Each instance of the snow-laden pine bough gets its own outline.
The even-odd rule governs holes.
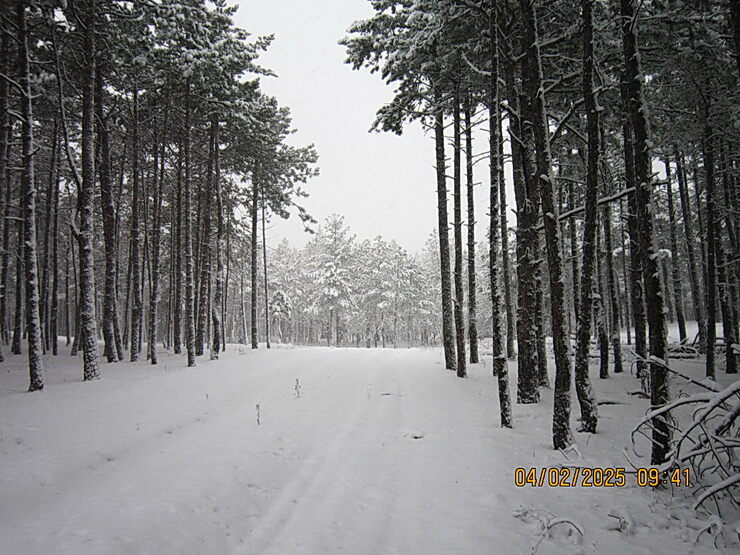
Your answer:
[[[705,390],[691,395],[683,395],[667,404],[649,411],[631,431],[633,450],[637,454],[636,437],[642,436],[654,442],[652,433],[657,421],[665,422],[673,432],[665,463],[657,467],[661,472],[684,467],[691,467],[696,497],[694,509],[702,508],[708,512],[712,511],[707,501],[712,501],[718,515],[722,517],[722,506],[729,506],[735,510],[740,509],[740,425],[737,420],[740,413],[740,379],[724,388],[711,381],[697,381],[671,368],[663,361],[650,357],[648,362],[661,364],[666,370],[689,381]]]

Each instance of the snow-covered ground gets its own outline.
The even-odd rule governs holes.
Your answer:
[[[232,345],[219,361],[200,360],[197,368],[184,368],[184,358],[163,354],[156,368],[143,362],[104,365],[102,380],[81,384],[80,360],[66,355],[47,357],[46,391],[28,394],[24,356],[9,356],[0,366],[0,553],[77,554],[132,553],[172,554],[277,553],[530,553],[541,537],[543,524],[556,517],[570,519],[584,530],[583,538],[568,524],[556,525],[538,546],[537,553],[715,553],[707,534],[694,546],[700,522],[695,519],[685,490],[659,491],[637,487],[631,475],[623,488],[519,488],[514,485],[515,467],[557,466],[567,458],[551,449],[551,391],[539,405],[514,405],[514,430],[499,428],[497,394],[488,358],[469,369],[470,378],[463,381],[444,369],[439,349],[281,348],[255,351]],[[584,466],[627,467],[622,449],[629,446],[629,430],[646,411],[647,401],[628,394],[639,386],[629,373],[593,382],[601,404],[599,434],[575,434]],[[682,368],[697,376],[703,371],[699,361],[681,361]],[[620,533],[616,515],[628,519],[633,525]],[[510,365],[514,393],[516,363]],[[574,421],[579,410],[574,396]]]

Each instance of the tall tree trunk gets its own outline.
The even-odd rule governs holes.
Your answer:
[[[580,295],[577,330],[575,363],[576,389],[581,409],[581,424],[580,431],[595,433],[598,422],[597,406],[591,387],[589,373],[589,355],[592,312],[594,271],[598,246],[596,234],[597,221],[598,167],[600,158],[599,117],[597,101],[593,88],[593,73],[594,69],[592,8],[593,0],[582,0],[583,34],[583,90],[586,112],[588,148],[585,193],[585,214],[583,234]]]
[[[650,356],[665,361],[666,357],[666,331],[663,311],[664,306],[657,265],[657,254],[653,236],[653,224],[650,210],[651,186],[651,175],[650,136],[647,110],[642,90],[641,72],[637,38],[637,24],[634,0],[621,0],[622,32],[629,114],[635,139],[635,175],[637,184],[636,199],[638,224],[649,329]],[[652,408],[656,409],[666,404],[670,397],[667,370],[659,363],[650,363],[651,402]],[[659,418],[655,420],[652,439],[651,463],[656,465],[664,462],[669,448],[670,432],[667,420]]]
[[[705,337],[706,323],[704,318],[703,295],[700,281],[697,274],[692,215],[687,186],[683,155],[679,153],[678,148],[674,145],[673,152],[677,169],[676,173],[679,186],[679,194],[681,206],[687,256],[687,261],[690,285],[695,318],[697,322],[699,331],[698,340],[700,352],[704,350],[706,341]]]
[[[130,238],[131,246],[129,267],[131,275],[131,288],[130,292],[131,300],[130,333],[130,358],[132,362],[138,360],[138,355],[141,350],[141,331],[140,327],[143,301],[141,277],[142,273],[142,267],[140,247],[141,239],[140,207],[141,203],[139,159],[139,126],[138,103],[138,86],[136,84],[133,92],[132,139],[132,185]]]
[[[680,341],[681,345],[687,342],[687,334],[683,306],[683,290],[680,275],[679,258],[677,240],[672,183],[669,157],[665,156],[663,160],[666,172],[667,180],[667,194],[669,225],[671,256],[671,263],[675,310],[678,323]]]
[[[155,128],[153,155],[153,207],[151,249],[151,282],[148,341],[149,357],[152,365],[158,364],[156,346],[159,300],[160,276],[161,211],[162,207],[163,185],[165,162],[165,142],[167,130],[167,111],[165,111],[161,140],[161,148],[158,140],[157,133]]]
[[[183,307],[182,297],[183,289],[183,270],[182,255],[183,233],[183,184],[182,180],[183,152],[183,146],[181,142],[178,146],[176,194],[176,213],[174,223],[174,248],[171,254],[174,260],[173,331],[173,353],[178,354],[182,353]]]
[[[553,444],[556,449],[562,449],[570,443],[570,385],[571,373],[570,342],[566,327],[564,278],[558,210],[555,203],[548,132],[536,16],[534,4],[527,0],[519,0],[522,7],[525,48],[523,83],[524,89],[532,102],[528,109],[536,147],[536,174],[529,177],[537,185],[541,198],[549,276],[552,341],[555,359],[555,385],[553,415]],[[590,386],[585,389],[590,393]]]
[[[60,195],[60,183],[58,182],[55,188],[53,198],[53,216],[52,239],[52,276],[50,318],[49,327],[50,345],[53,357],[58,355],[58,303],[59,281],[59,229]],[[59,179],[59,167],[57,170],[57,179]]]
[[[597,329],[597,333],[599,344],[600,360],[599,379],[607,379],[609,376],[609,345],[607,315],[607,306],[605,292],[605,286],[604,265],[602,262],[602,253],[600,248],[597,248],[596,261],[596,270],[595,274],[597,289],[597,293],[594,298],[595,304],[594,309],[594,313]],[[599,241],[598,236],[600,231],[597,228],[597,244]]]
[[[635,352],[637,356],[636,369],[637,376],[641,379],[645,376],[646,367],[643,361],[647,359],[647,327],[642,276],[642,258],[638,227],[636,179],[634,163],[634,142],[631,124],[629,119],[627,86],[625,81],[623,88],[623,98],[625,113],[623,127],[626,184],[628,189],[634,189],[628,196],[628,215],[627,219],[630,250],[630,264],[629,279],[630,295],[632,303],[632,313],[634,322]]]
[[[206,177],[206,187],[202,199],[202,217],[198,232],[202,233],[199,253],[200,271],[197,322],[196,349],[196,357],[204,354],[205,346],[208,341],[207,327],[211,315],[208,309],[210,300],[211,268],[210,260],[211,256],[210,248],[211,240],[211,220],[213,188],[214,140],[214,136],[217,123],[212,120],[209,140],[207,172]]]
[[[5,270],[8,256],[7,249],[6,232],[9,228],[9,221],[7,217],[9,199],[5,194],[9,189],[10,177],[7,171],[8,154],[11,124],[8,111],[10,90],[6,79],[0,77],[0,214],[3,218],[2,224],[3,232],[3,252],[1,253],[3,270]],[[0,362],[4,361],[3,350],[3,344],[5,340],[6,324],[5,320],[6,292],[6,282],[5,277],[7,272],[3,271],[3,277],[0,281]],[[5,75],[10,75],[10,45],[11,35],[7,32],[3,32],[0,38],[0,71]]]
[[[252,192],[251,219],[251,345],[252,349],[258,349],[257,305],[258,280],[257,271],[258,214],[259,198],[258,183],[253,175]]]
[[[214,116],[212,123],[214,127],[213,136],[214,160],[214,178],[216,206],[216,267],[214,299],[212,309],[213,340],[210,358],[217,359],[222,346],[225,347],[223,320],[225,316],[224,281],[224,220],[223,193],[220,175],[220,147],[219,124],[218,116]]]
[[[52,139],[52,144],[49,165],[49,177],[45,203],[43,254],[41,260],[43,262],[40,295],[40,307],[39,305],[41,327],[42,347],[44,354],[49,350],[48,325],[49,290],[49,277],[51,270],[51,259],[50,255],[52,222],[52,211],[54,192],[54,188],[59,186],[57,139],[58,131],[58,122],[55,118]],[[0,352],[0,362],[2,357]]]
[[[184,142],[184,153],[185,175],[183,197],[184,203],[183,210],[183,231],[185,238],[185,328],[187,359],[187,366],[191,367],[196,365],[195,348],[195,328],[194,311],[195,295],[193,279],[194,275],[193,245],[192,238],[192,175],[191,152],[191,85],[189,77],[186,83],[186,96]]]
[[[714,192],[714,153],[712,141],[712,135],[713,131],[709,124],[705,123],[703,139],[703,152],[706,183],[705,187],[706,195],[706,282],[707,334],[706,376],[715,379],[716,312],[716,240],[716,228],[713,224],[716,218]]]
[[[723,332],[726,358],[726,374],[736,374],[738,369],[737,356],[734,346],[737,342],[738,311],[735,270],[738,264],[738,257],[726,253],[721,230],[721,220],[725,220],[725,228],[730,252],[739,253],[734,222],[738,216],[732,214],[734,189],[730,184],[726,153],[721,140],[719,146],[723,196],[725,209],[723,218],[716,218],[715,226],[717,253],[717,271],[719,283],[720,301],[722,309]]]
[[[605,257],[605,266],[604,270],[606,274],[605,278],[606,292],[608,294],[611,320],[610,333],[610,338],[613,352],[614,364],[614,373],[623,373],[623,363],[621,353],[619,289],[615,273],[613,257],[613,249],[611,227],[612,229],[612,213],[610,203],[605,203],[602,213]]]
[[[489,165],[490,187],[489,201],[490,205],[489,248],[489,270],[492,307],[492,366],[493,374],[497,379],[501,427],[512,428],[511,402],[509,390],[508,367],[504,351],[501,315],[501,300],[498,283],[499,269],[502,264],[498,257],[499,210],[497,205],[500,191],[505,190],[505,184],[501,178],[502,172],[500,171],[503,159],[499,150],[501,128],[500,123],[501,116],[498,80],[499,72],[498,33],[498,13],[496,2],[492,0],[489,9],[489,21],[491,74],[488,85],[489,135]],[[502,233],[505,233],[505,225],[502,221]],[[503,262],[507,259],[502,255]]]
[[[85,37],[84,41],[85,57],[85,66],[83,72],[82,101],[82,150],[81,154],[82,182],[78,195],[79,229],[77,236],[80,258],[80,277],[79,322],[83,354],[83,379],[87,381],[99,378],[99,355],[97,341],[95,270],[93,249],[94,245],[94,231],[93,226],[94,210],[95,176],[94,158],[95,152],[94,119],[94,90],[96,45],[95,26],[96,0],[88,0],[86,7]]]
[[[459,83],[455,88],[453,112],[454,142],[454,189],[453,193],[454,201],[454,239],[455,256],[454,277],[455,291],[454,308],[457,356],[457,377],[466,377],[465,332],[465,324],[463,312],[464,303],[463,272],[462,220],[461,215],[462,202],[461,193],[461,129]]]
[[[262,240],[263,262],[264,290],[265,329],[266,345],[267,350],[271,348],[270,341],[270,325],[268,279],[267,257],[266,244],[266,229],[265,231],[266,222],[265,197],[263,188],[261,208],[262,224]]]
[[[97,66],[96,77],[96,88],[95,105],[100,152],[98,172],[99,176],[101,196],[101,206],[103,222],[103,233],[105,252],[105,276],[103,310],[103,321],[104,353],[109,363],[122,359],[117,351],[116,344],[114,318],[117,318],[116,266],[116,242],[117,230],[115,226],[116,218],[111,177],[109,137],[107,123],[103,108],[104,81],[102,64]]]
[[[447,370],[456,370],[455,339],[455,329],[453,323],[452,292],[450,270],[449,240],[447,202],[446,173],[446,163],[444,149],[444,132],[443,109],[441,102],[442,93],[435,87],[435,152],[437,187],[437,198],[438,232],[440,248],[441,293],[442,299],[442,326],[445,366]]]
[[[11,347],[11,353],[18,355],[22,354],[22,348],[23,300],[23,290],[24,270],[23,268],[25,259],[24,252],[24,232],[23,193],[22,188],[19,192],[19,203],[20,209],[17,224],[15,258],[15,287],[14,308],[13,331]]]
[[[12,181],[10,173],[7,169],[4,173],[5,183],[2,193],[4,196],[4,204],[2,213],[3,221],[2,252],[0,258],[0,342],[5,343],[9,342],[9,331],[7,317],[8,285],[10,256],[11,251],[10,246],[10,232],[11,226],[15,224],[10,217],[10,206],[12,199]],[[6,168],[9,158],[10,146],[8,145],[5,151]],[[7,131],[8,144],[12,136],[10,126]]]
[[[499,184],[501,239],[502,271],[506,317],[506,351],[508,360],[515,360],[517,355],[516,348],[514,299],[511,290],[511,283],[508,240],[507,206],[506,187],[503,164],[504,157],[502,119],[499,115],[497,132],[499,137],[498,150],[500,162],[499,167]]]
[[[624,285],[624,307],[623,311],[624,317],[623,322],[626,329],[627,340],[627,344],[631,345],[632,341],[631,336],[632,323],[631,308],[631,301],[630,284],[628,276],[628,266],[626,253],[625,230],[626,225],[625,220],[625,211],[623,205],[622,199],[620,199],[620,237],[621,247],[620,260],[622,268],[622,277]]]
[[[476,297],[475,226],[474,182],[473,167],[472,109],[470,95],[468,95],[465,106],[466,177],[467,195],[467,243],[468,251],[467,256],[468,266],[468,332],[470,348],[470,364],[479,363],[478,346],[477,317]]]
[[[22,171],[21,178],[25,244],[24,255],[26,303],[26,312],[28,351],[29,391],[43,390],[44,384],[39,307],[38,278],[36,250],[37,245],[36,232],[34,165],[34,151],[32,93],[30,78],[27,23],[26,18],[26,2],[21,0],[17,7],[17,23],[19,44],[18,51],[21,93],[20,97],[22,121]]]
[[[525,166],[535,167],[530,159],[533,155],[534,145],[531,136],[525,144],[522,121],[519,112],[521,104],[516,87],[513,64],[506,64],[505,69],[509,123],[510,142],[512,153],[513,178],[517,210],[516,263],[517,284],[517,321],[516,326],[518,355],[517,402],[526,404],[539,402],[537,367],[536,314],[536,257],[533,247],[537,239],[536,227],[539,208],[539,194],[536,184],[529,182],[534,170],[525,172]],[[512,59],[511,46],[504,41],[505,54],[504,59]]]

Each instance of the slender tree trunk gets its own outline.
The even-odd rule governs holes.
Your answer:
[[[2,193],[4,196],[4,204],[2,212],[3,222],[2,253],[0,260],[1,267],[0,272],[0,343],[7,343],[9,340],[9,332],[7,318],[8,282],[9,274],[10,250],[10,230],[13,222],[10,218],[10,206],[12,199],[12,181],[10,173],[7,169],[4,173],[5,179],[5,184]],[[5,157],[6,163],[9,158],[10,147],[8,146],[5,151]],[[9,142],[12,135],[9,127],[7,137]]]
[[[93,226],[94,210],[95,176],[94,158],[95,152],[94,121],[94,90],[96,45],[95,24],[96,0],[88,0],[86,7],[85,38],[85,67],[83,71],[82,102],[82,151],[81,155],[82,175],[82,184],[78,194],[79,228],[77,235],[80,258],[80,273],[79,322],[83,353],[83,379],[87,381],[100,378],[99,355],[97,341],[96,298],[94,254],[94,231]]]
[[[472,108],[469,95],[465,107],[466,173],[467,199],[467,214],[468,220],[467,224],[468,292],[469,299],[468,306],[468,331],[470,347],[470,364],[479,363],[478,346],[477,317],[476,297],[475,232],[474,178],[473,173],[473,147],[471,114]]]
[[[59,280],[59,223],[60,201],[60,183],[54,189],[53,206],[52,251],[52,276],[50,318],[49,327],[50,345],[53,357],[58,355],[58,313],[59,309],[58,304]],[[57,178],[59,178],[59,171],[57,171]]]
[[[497,204],[499,192],[505,190],[505,184],[501,178],[501,167],[504,159],[499,150],[501,128],[500,123],[501,116],[498,80],[499,72],[498,33],[498,13],[496,2],[492,0],[489,9],[489,21],[491,74],[488,85],[489,137],[490,212],[489,241],[489,270],[492,307],[492,366],[493,374],[497,379],[501,427],[512,428],[511,402],[509,390],[508,367],[504,351],[501,315],[501,301],[498,282],[500,264],[505,264],[506,257],[502,256],[503,263],[499,260],[498,253],[499,212]],[[505,234],[505,212],[501,224],[501,232]],[[505,204],[505,193],[503,193],[502,203]]]
[[[444,149],[444,132],[443,109],[440,90],[435,89],[435,141],[437,192],[438,231],[440,248],[441,293],[442,299],[442,326],[445,366],[449,370],[456,370],[455,341],[455,330],[453,322],[452,294],[451,289],[447,202],[446,173],[446,163]]]
[[[577,330],[575,363],[576,389],[581,409],[581,431],[595,433],[598,422],[597,406],[591,387],[589,373],[589,355],[592,312],[594,271],[598,246],[596,232],[597,223],[598,167],[600,158],[599,121],[598,105],[593,88],[593,78],[594,64],[593,43],[592,0],[582,0],[583,34],[583,86],[587,123],[588,153],[587,160],[585,194],[585,214],[583,234],[580,295]]]
[[[266,223],[265,204],[264,191],[263,191],[261,208],[262,224],[262,239],[263,261],[264,289],[265,330],[266,344],[267,349],[271,349],[270,340],[270,325],[268,279],[268,276],[266,242],[266,234],[265,229]]]
[[[678,323],[680,341],[681,345],[687,342],[687,334],[683,306],[683,290],[680,276],[679,257],[678,250],[673,195],[673,186],[671,180],[670,162],[667,156],[663,158],[664,165],[666,170],[667,182],[667,194],[669,225],[671,256],[671,263],[675,310]]]
[[[257,259],[258,217],[259,195],[258,186],[253,177],[253,184],[251,212],[251,345],[252,349],[258,349],[257,309],[257,294],[258,290],[257,273]]]
[[[698,325],[698,341],[700,353],[704,351],[706,346],[706,323],[704,315],[703,294],[701,284],[696,266],[696,262],[692,212],[689,199],[683,155],[679,153],[678,148],[674,146],[673,151],[677,166],[677,176],[681,206],[687,256],[687,261],[690,285],[695,318]]]
[[[706,294],[707,320],[707,335],[706,376],[715,379],[715,354],[716,332],[716,251],[716,228],[713,224],[716,218],[715,212],[714,185],[714,154],[712,142],[712,129],[707,122],[704,129],[703,144],[703,151],[706,182],[705,190],[706,194],[706,282],[705,286]]]
[[[562,252],[558,210],[555,204],[547,121],[545,107],[544,89],[537,31],[537,18],[534,6],[529,0],[520,0],[523,18],[524,38],[526,46],[523,64],[523,89],[532,102],[528,108],[536,149],[536,175],[529,174],[531,181],[538,187],[541,198],[549,275],[552,340],[555,358],[555,388],[553,414],[553,444],[556,449],[565,448],[570,442],[570,385],[571,373],[570,342],[566,327]]]
[[[456,369],[458,377],[466,377],[465,334],[465,324],[463,312],[464,302],[464,294],[462,274],[463,270],[462,222],[461,213],[462,204],[461,191],[461,127],[460,108],[459,85],[456,85],[453,110],[454,142],[454,230],[455,252],[454,280],[455,288],[454,310],[456,335],[457,363]]]
[[[726,364],[725,368],[726,374],[737,374],[738,369],[737,356],[733,345],[737,344],[737,297],[734,291],[736,284],[735,269],[738,257],[726,254],[722,233],[721,222],[724,218],[726,233],[731,252],[740,253],[737,247],[735,232],[733,225],[733,219],[729,213],[733,207],[730,191],[729,178],[726,157],[723,146],[720,140],[719,148],[723,195],[725,209],[723,217],[716,218],[714,224],[715,228],[716,242],[717,275],[719,284],[720,303],[722,311],[722,317]]]
[[[109,363],[119,360],[116,344],[114,320],[117,316],[116,271],[116,240],[117,230],[115,225],[116,219],[116,208],[114,204],[110,165],[110,149],[107,122],[103,109],[103,98],[104,84],[103,69],[98,65],[96,73],[96,114],[100,152],[100,161],[98,171],[100,184],[103,225],[103,233],[105,252],[105,274],[103,316],[104,353]]]
[[[595,304],[594,309],[594,313],[597,329],[597,333],[599,344],[600,360],[599,379],[607,379],[609,376],[609,345],[607,317],[607,306],[605,292],[605,279],[601,253],[597,251],[596,258],[596,273],[595,277],[598,288],[597,293],[594,297]],[[597,228],[597,237],[600,234]]]
[[[167,111],[165,111],[161,140],[161,149],[158,154],[160,147],[155,129],[153,156],[153,206],[151,252],[151,282],[148,343],[149,356],[152,365],[157,364],[157,349],[156,345],[159,301],[160,277],[160,253],[161,231],[161,217],[165,160],[165,141],[167,129]]]
[[[630,250],[630,266],[629,277],[632,306],[632,313],[634,322],[635,352],[637,356],[636,369],[637,376],[642,380],[645,375],[646,367],[643,361],[647,359],[647,328],[642,277],[642,258],[639,235],[636,199],[638,194],[635,190],[628,195],[628,230]],[[634,143],[631,124],[629,120],[627,91],[625,82],[623,97],[625,108],[625,119],[623,123],[624,148],[625,156],[625,172],[627,188],[636,188],[637,184],[634,165]]]
[[[653,224],[650,210],[651,186],[651,175],[650,136],[645,101],[643,97],[639,53],[637,41],[637,24],[634,0],[621,0],[623,51],[625,64],[628,105],[631,122],[635,137],[635,175],[637,184],[636,199],[638,224],[649,329],[650,355],[662,361],[666,361],[666,331],[663,311],[664,306],[657,265],[657,254],[652,231]],[[661,363],[650,363],[651,403],[653,409],[657,409],[669,402],[670,396],[667,372]],[[655,420],[652,438],[651,463],[656,465],[664,462],[669,449],[670,431],[667,421],[661,417]]]
[[[614,269],[612,235],[611,231],[612,225],[612,212],[610,203],[605,203],[602,214],[605,256],[605,271],[606,293],[608,294],[611,318],[610,335],[614,361],[614,373],[623,373],[623,363],[621,353],[620,318],[619,288]]]
[[[184,142],[184,153],[185,175],[183,197],[184,203],[183,210],[183,231],[185,238],[185,327],[187,358],[187,366],[191,367],[196,365],[195,350],[195,330],[194,309],[195,295],[193,279],[194,275],[194,269],[191,214],[192,210],[192,177],[191,152],[191,108],[190,79],[188,78],[186,84],[186,96]]]
[[[210,314],[208,308],[210,297],[209,293],[211,281],[210,247],[211,243],[211,219],[212,205],[211,201],[214,192],[213,183],[214,148],[214,136],[217,123],[212,121],[210,133],[208,153],[208,163],[206,181],[206,186],[203,196],[202,217],[198,232],[202,233],[199,253],[200,271],[197,322],[196,349],[196,356],[202,356],[208,339],[207,328]]]
[[[536,294],[536,258],[533,248],[537,239],[536,227],[539,209],[539,191],[535,184],[531,183],[530,178],[535,170],[525,171],[525,166],[533,168],[535,163],[529,159],[533,156],[534,145],[530,134],[525,144],[522,121],[519,112],[521,105],[515,83],[514,64],[507,64],[505,68],[505,78],[507,89],[507,100],[510,107],[509,114],[509,130],[512,155],[513,178],[517,209],[516,264],[517,284],[517,321],[516,326],[518,355],[517,402],[527,404],[539,402],[539,392],[537,387]],[[505,59],[511,59],[510,46],[504,43],[506,50]]]
[[[140,207],[141,203],[140,199],[139,140],[138,88],[136,84],[133,92],[132,139],[132,186],[131,209],[131,223],[130,234],[131,250],[129,267],[131,275],[131,288],[130,292],[131,300],[130,333],[130,358],[132,362],[138,360],[138,355],[141,350],[141,330],[140,326],[143,300],[141,278],[142,270],[140,246],[141,238]]]
[[[210,359],[217,359],[222,346],[225,347],[224,328],[222,322],[225,316],[224,291],[224,220],[223,193],[220,175],[220,147],[219,124],[218,116],[215,116],[212,123],[214,127],[213,136],[214,160],[214,177],[216,208],[216,263],[215,290],[212,313],[213,340]]]
[[[173,300],[174,304],[173,309],[173,352],[179,355],[182,351],[182,332],[183,304],[182,300],[183,286],[183,272],[182,255],[183,233],[182,225],[183,217],[183,193],[182,170],[183,147],[181,143],[178,147],[177,171],[176,212],[174,227],[174,250],[171,255],[174,259],[174,291]]]
[[[6,79],[0,78],[0,215],[2,215],[3,241],[2,264],[3,270],[0,282],[0,362],[4,361],[3,350],[3,344],[5,340],[6,324],[5,320],[6,312],[6,268],[8,256],[8,245],[5,239],[6,233],[9,228],[8,211],[9,198],[6,192],[10,190],[10,177],[7,171],[8,163],[8,155],[11,125],[8,111],[10,90]],[[0,38],[0,71],[5,75],[10,75],[10,45],[11,35],[7,32],[3,32]]]
[[[19,191],[19,204],[21,209],[17,220],[15,268],[15,286],[14,309],[13,331],[11,349],[11,353],[18,355],[22,354],[22,349],[23,299],[24,261],[25,263],[24,248],[24,235],[23,190]]]
[[[51,246],[52,212],[54,188],[58,186],[59,179],[57,142],[58,128],[58,122],[55,118],[52,139],[51,155],[49,162],[49,178],[45,201],[44,236],[42,262],[42,271],[40,297],[40,321],[43,353],[45,354],[50,348],[48,335],[49,331],[48,320],[49,294],[49,280],[51,261],[50,252]],[[0,362],[3,356],[0,352]]]
[[[38,278],[36,250],[37,245],[36,232],[34,165],[34,152],[32,92],[30,81],[27,22],[26,17],[26,3],[22,0],[17,7],[17,23],[19,44],[18,51],[21,92],[20,98],[22,121],[22,157],[23,161],[21,174],[23,215],[25,221],[24,230],[25,247],[24,252],[27,333],[28,349],[29,391],[43,390],[44,384],[39,307]]]
[[[499,166],[499,186],[501,238],[502,266],[502,271],[506,317],[506,351],[508,360],[515,360],[517,356],[516,350],[515,313],[514,301],[511,289],[511,284],[508,239],[507,207],[506,186],[503,166],[504,154],[503,143],[502,118],[498,117],[498,148],[499,158],[501,162]]]
[[[620,235],[621,247],[620,260],[622,268],[622,277],[624,285],[624,302],[623,306],[624,322],[627,338],[627,344],[631,345],[632,341],[631,336],[632,323],[631,309],[631,298],[629,281],[628,276],[628,268],[626,252],[625,231],[625,211],[623,205],[622,199],[620,199]]]
[[[545,301],[544,288],[542,276],[543,268],[541,254],[538,249],[537,260],[538,258],[538,265],[536,281],[536,297],[537,307],[536,316],[537,338],[537,366],[538,386],[550,389],[550,382],[548,372],[546,338],[547,332],[545,322]]]

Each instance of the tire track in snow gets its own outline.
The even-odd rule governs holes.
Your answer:
[[[365,550],[371,545],[378,549],[377,540],[384,537],[391,522],[392,505],[395,501],[394,487],[395,483],[393,442],[397,440],[401,398],[397,378],[393,377],[385,359],[389,353],[377,353],[362,360],[364,368],[351,369],[372,379],[372,388],[378,391],[392,391],[395,395],[383,397],[368,390],[367,399],[359,391],[356,397],[347,397],[340,409],[348,409],[347,413],[339,413],[344,420],[341,428],[331,435],[327,446],[318,445],[272,503],[247,542],[249,553],[322,552],[326,550],[356,552],[359,547]]]

